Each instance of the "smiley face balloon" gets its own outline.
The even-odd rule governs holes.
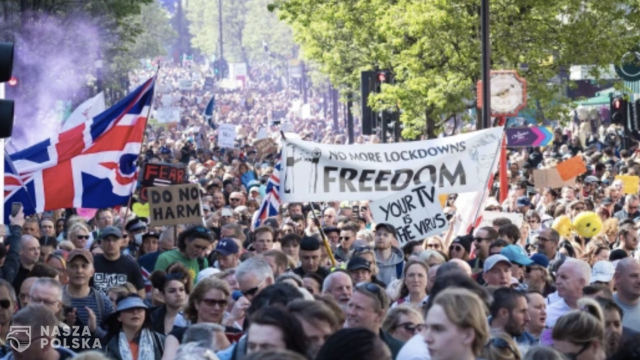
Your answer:
[[[603,225],[601,218],[597,214],[593,212],[583,212],[576,216],[573,222],[573,226],[577,233],[581,236],[585,238],[592,238],[596,236],[602,231]]]
[[[568,216],[564,215],[557,217],[554,221],[552,225],[552,228],[558,232],[562,237],[569,237],[573,228],[571,221]]]

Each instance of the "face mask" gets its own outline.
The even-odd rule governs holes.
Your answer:
[[[142,241],[142,238],[143,234],[141,233],[134,235],[135,243],[137,245],[141,245]]]

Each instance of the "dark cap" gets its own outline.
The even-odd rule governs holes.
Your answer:
[[[371,272],[371,262],[370,262],[364,258],[359,256],[355,256],[350,260],[349,261],[347,265],[347,271],[354,271],[359,269],[363,269],[368,270]]]
[[[605,197],[604,199],[603,197],[600,203],[602,205],[608,205],[613,204],[613,200],[609,197]]]
[[[275,229],[275,230],[279,229],[279,224],[276,218],[268,218],[264,221],[263,226],[269,226]]]
[[[308,237],[303,237],[300,246],[300,250],[307,251],[315,251],[320,249],[320,243],[316,238],[306,236]]]
[[[470,254],[473,240],[473,236],[471,235],[465,235],[463,236],[459,236],[454,239],[452,243],[453,244],[458,244],[460,245],[466,250],[467,254]]]
[[[391,233],[394,238],[398,236],[397,235],[395,227],[393,225],[385,223],[380,223],[376,225],[375,230],[377,231],[382,228],[386,230]]]
[[[609,261],[614,261],[623,259],[628,257],[629,256],[625,250],[621,249],[616,249],[612,251],[611,250],[609,257]]]
[[[142,236],[143,239],[149,237],[151,237],[159,239],[160,237],[160,233],[153,231],[149,231],[145,233]]]
[[[86,249],[75,249],[71,251],[67,257],[67,262],[69,263],[73,261],[76,257],[81,257],[85,259],[89,263],[93,264],[93,255]]]
[[[238,245],[233,239],[229,238],[222,238],[218,243],[214,251],[224,256],[227,256],[233,254],[237,254],[239,253],[239,249]]]
[[[103,239],[109,236],[115,237],[119,239],[123,237],[122,236],[121,230],[114,226],[106,226],[100,233],[100,239]]]
[[[148,219],[146,218],[141,217],[137,217],[127,222],[125,226],[125,230],[129,232],[147,228]]]
[[[534,253],[530,258],[536,266],[537,265],[538,265],[544,268],[547,268],[549,264],[549,261],[546,255],[539,253]]]
[[[516,200],[517,207],[520,207],[531,206],[531,203],[528,197],[526,196],[521,196]]]

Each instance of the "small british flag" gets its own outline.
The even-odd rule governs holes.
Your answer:
[[[272,173],[268,180],[265,192],[265,196],[255,219],[253,226],[254,229],[260,226],[261,223],[267,218],[278,215],[281,204],[281,200],[279,195],[280,181],[281,159],[278,157],[276,164]]]

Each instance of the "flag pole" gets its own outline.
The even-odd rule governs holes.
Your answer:
[[[315,213],[315,209],[312,202],[311,205],[311,212],[313,216],[315,225],[317,226],[320,233],[322,239],[323,245],[328,255],[330,260],[333,267],[336,267],[337,265],[336,261],[331,249],[330,245],[324,232],[321,226],[321,224]],[[280,132],[283,140],[286,140],[285,133],[281,130]]]
[[[471,224],[470,232],[472,233],[476,225],[476,223],[481,211],[483,203],[485,202],[484,198],[486,193],[488,190],[489,183],[493,183],[493,179],[494,175],[493,170],[495,166],[496,159],[498,158],[498,155],[501,150],[502,146],[502,139],[499,140],[496,152],[494,155],[491,166],[489,175],[485,183],[481,197],[480,197],[476,213]]]
[[[146,129],[148,125],[148,121],[150,117],[151,110],[153,106],[153,103],[155,95],[156,86],[155,82],[157,81],[158,74],[161,66],[161,62],[159,60],[158,65],[156,72],[153,78],[154,80],[154,84],[153,91],[151,95],[151,99],[148,110],[147,115],[144,121],[145,122],[143,134],[143,137],[140,144],[140,148],[137,160],[139,163],[142,152],[143,147],[146,137]],[[132,184],[133,189],[131,191],[125,212],[125,216],[121,225],[121,231],[123,231],[131,208],[131,205],[136,185],[137,187],[137,175],[135,180]]]

